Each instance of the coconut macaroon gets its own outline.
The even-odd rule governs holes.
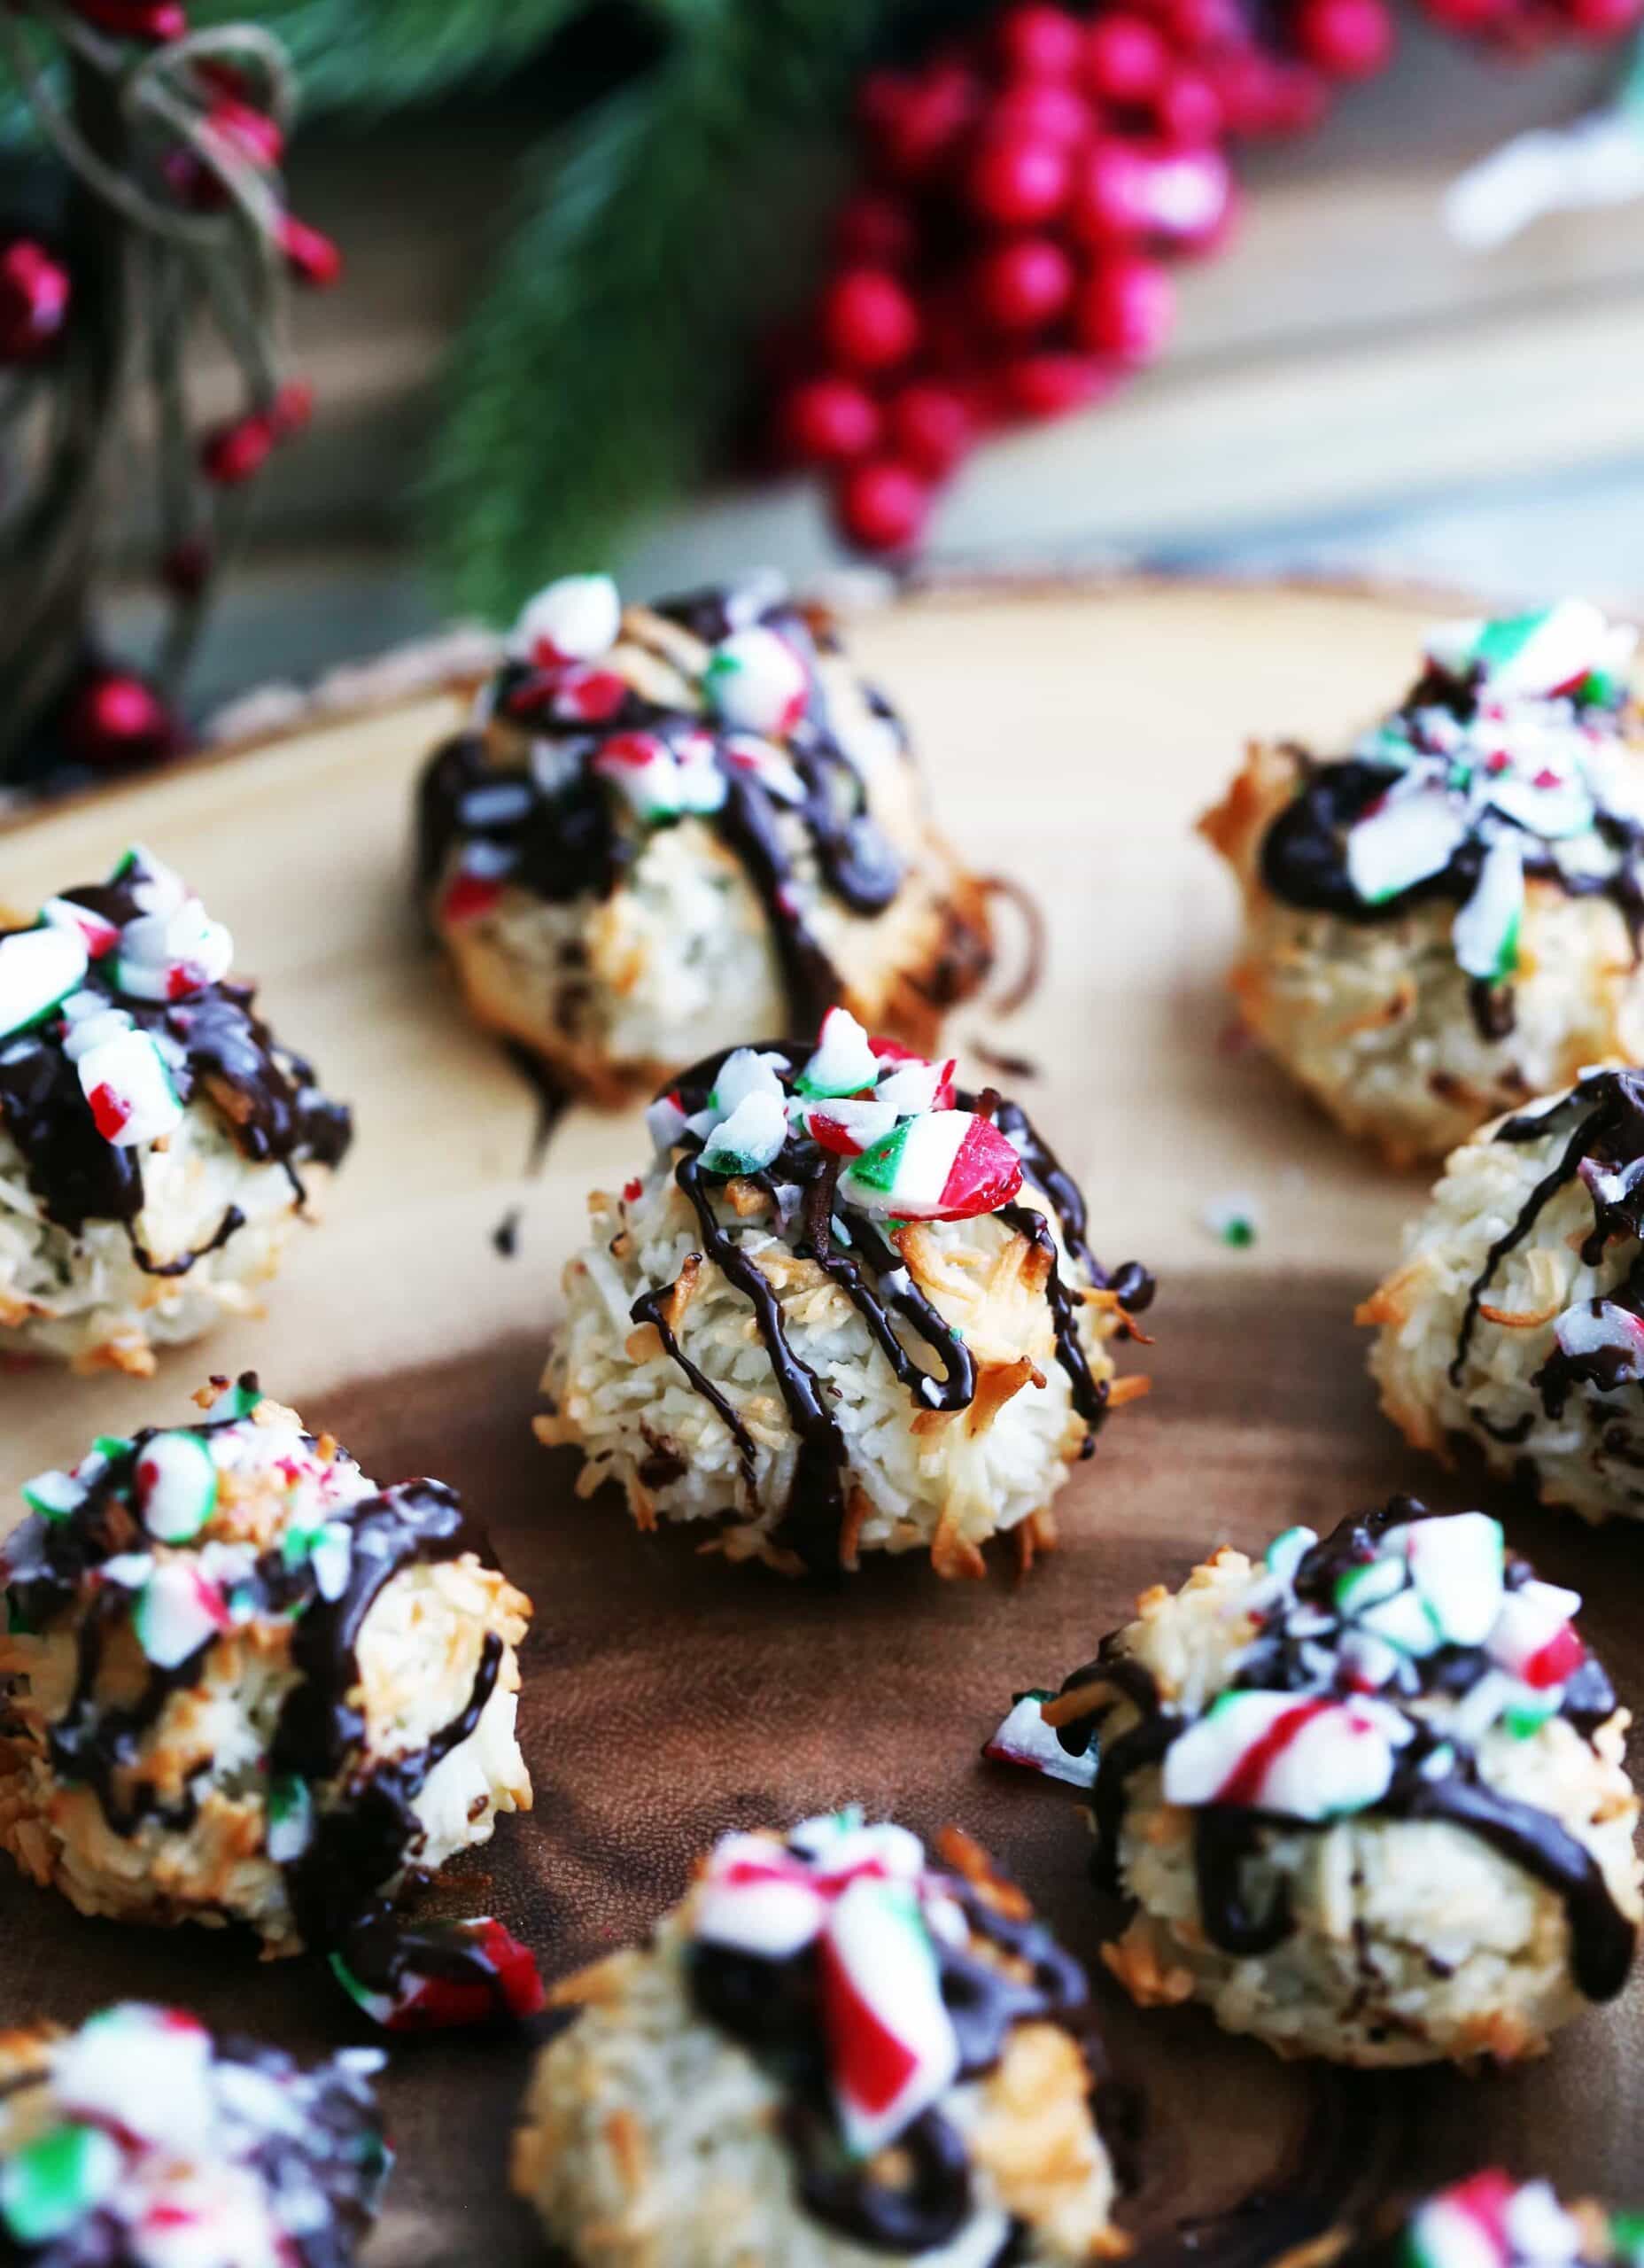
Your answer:
[[[306,2070],[281,2051],[242,2039],[218,2040],[188,2013],[128,2001],[99,2011],[72,2033],[47,2023],[0,2032],[0,2239],[8,2262],[39,2262],[43,2268],[350,2268],[374,2218],[392,2162],[370,2083],[384,2060],[376,2050],[348,2049]]]
[[[979,984],[990,960],[985,886],[961,868],[927,819],[922,785],[895,712],[848,667],[825,614],[788,602],[770,577],[648,608],[623,605],[609,577],[576,575],[550,586],[527,606],[469,729],[434,755],[420,801],[421,890],[476,1017],[528,1048],[567,1090],[609,1105],[649,1092],[680,1068],[750,1030],[815,1031],[827,1006],[844,1002],[872,1024],[928,1052],[945,1011]]]
[[[1082,1756],[1097,1744],[1091,1806],[1105,1884],[1135,1902],[1134,1916],[1104,1958],[1142,2005],[1203,2000],[1228,2031],[1253,2033],[1279,2052],[1371,2067],[1537,2054],[1556,2026],[1623,1988],[1641,1907],[1632,1835],[1638,1803],[1623,1766],[1625,1713],[1572,1626],[1578,1595],[1537,1581],[1483,1512],[1439,1518],[1401,1498],[1320,1541],[1305,1527],[1281,1534],[1260,1565],[1223,1549],[1173,1595],[1159,1586],[1043,1711],[1066,1747]]]
[[[1358,1310],[1358,1320],[1379,1332],[1369,1362],[1387,1413],[1412,1444],[1449,1462],[1454,1444],[1470,1441],[1492,1469],[1548,1503],[1594,1520],[1614,1514],[1644,1518],[1644,1074],[1618,1069],[1594,1071],[1571,1088],[1488,1129],[1453,1153],[1426,1208],[1407,1231],[1406,1258]]]
[[[1356,2268],[1633,2268],[1644,2240],[1644,2217],[1634,2211],[1611,2211],[1590,2199],[1564,2203],[1545,2179],[1517,2180],[1502,2169],[1488,2167],[1411,2204],[1385,2207],[1364,2228],[1341,2227],[1275,2261],[1275,2268],[1333,2268],[1338,2260]]]
[[[56,1885],[82,1912],[145,1923],[246,1922],[275,1955],[314,1946],[331,1953],[350,1988],[387,1990],[397,1963],[395,1930],[383,1903],[459,1852],[489,1840],[497,1815],[531,1807],[531,1783],[515,1737],[517,1661],[531,1604],[491,1565],[451,1490],[425,1480],[380,1491],[329,1436],[314,1437],[248,1376],[203,1394],[204,1415],[191,1425],[99,1441],[73,1471],[45,1472],[25,1487],[29,1513],[0,1546],[8,1629],[0,1642],[0,1676],[10,1686],[0,1745],[0,1843],[36,1884]]]
[[[140,847],[127,852],[106,883],[77,887],[46,903],[35,927],[0,933],[0,1348],[68,1359],[76,1369],[152,1373],[157,1348],[195,1339],[225,1313],[256,1312],[252,1287],[274,1274],[292,1223],[345,1152],[352,1134],[348,1110],[319,1092],[310,1064],[279,1044],[253,1011],[253,988],[230,979],[233,940],[172,873]]]
[[[1145,1388],[1144,1379],[1115,1380],[1106,1342],[1137,1331],[1153,1280],[1134,1262],[1106,1276],[1088,1248],[1083,1199],[1020,1108],[990,1091],[975,1098],[953,1089],[952,1068],[911,1057],[834,1009],[816,1047],[741,1048],[697,1068],[650,1108],[654,1161],[616,1196],[594,1193],[592,1239],[564,1274],[569,1312],[554,1341],[543,1384],[553,1414],[537,1421],[541,1440],[583,1448],[582,1493],[617,1481],[641,1529],[665,1520],[714,1522],[724,1550],[793,1573],[854,1567],[862,1551],[927,1549],[942,1574],[980,1575],[986,1539],[1013,1530],[1025,1562],[1055,1540],[1048,1503],[1113,1406]]]
[[[787,1836],[736,1833],[721,1838],[682,1904],[661,1919],[647,1946],[610,1957],[558,1987],[552,1997],[580,2012],[540,2056],[515,2144],[514,2184],[581,2268],[736,2268],[753,2260],[793,2268],[866,2268],[872,2261],[918,2260],[923,2268],[986,2268],[1004,2258],[1040,2267],[1111,2256],[1127,2249],[1112,2225],[1114,2173],[1092,2113],[1086,1978],[973,1844],[950,1829],[934,1865],[914,1835],[850,1810],[804,1822]]]
[[[1429,637],[1423,673],[1400,708],[1339,758],[1322,759],[1294,745],[1252,746],[1243,772],[1200,828],[1232,866],[1244,892],[1246,936],[1231,985],[1251,1030],[1348,1131],[1374,1142],[1397,1163],[1442,1153],[1491,1116],[1570,1080],[1588,1062],[1644,1054],[1644,984],[1637,947],[1644,903],[1644,742],[1625,677],[1635,635],[1580,602],[1515,618],[1447,624]]]

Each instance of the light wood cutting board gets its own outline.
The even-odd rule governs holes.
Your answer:
[[[103,872],[136,836],[190,876],[231,928],[274,1024],[357,1109],[358,1141],[319,1228],[298,1237],[266,1317],[167,1359],[154,1382],[72,1379],[48,1369],[0,1375],[0,1503],[30,1471],[72,1458],[93,1433],[180,1418],[205,1371],[252,1366],[384,1480],[432,1472],[464,1490],[537,1608],[521,1717],[538,1809],[502,1828],[459,1900],[508,1917],[554,1975],[641,1930],[715,1833],[855,1797],[927,1831],[954,1817],[982,1834],[1087,1959],[1097,1944],[1082,1824],[1066,1791],[982,1767],[976,1753],[1015,1687],[1057,1682],[1155,1579],[1175,1583],[1218,1540],[1253,1548],[1297,1519],[1322,1526],[1404,1486],[1458,1509],[1465,1494],[1414,1463],[1376,1414],[1351,1308],[1390,1259],[1423,1188],[1354,1152],[1229,1033],[1221,977],[1236,933],[1231,887],[1190,828],[1254,731],[1334,740],[1403,689],[1429,608],[1364,594],[1183,584],[931,596],[861,619],[852,648],[909,713],[944,825],[974,863],[1028,882],[1051,924],[1048,980],[1009,1025],[973,1008],[953,1028],[1041,1067],[1019,1091],[1088,1189],[1097,1252],[1157,1270],[1152,1398],[1121,1411],[1059,1502],[1064,1548],[1026,1581],[944,1587],[924,1566],[872,1564],[844,1588],[815,1592],[697,1557],[687,1537],[636,1535],[619,1505],[573,1496],[574,1461],[538,1449],[530,1432],[542,1349],[588,1188],[625,1177],[646,1154],[639,1120],[571,1113],[536,1178],[524,1177],[535,1106],[516,1072],[462,1020],[443,965],[423,944],[406,893],[410,786],[425,750],[461,714],[446,696],[304,733],[29,820],[0,835],[0,901],[19,906]],[[1114,2062],[1146,2097],[1141,2186],[1127,2218],[1138,2236],[1164,2244],[1179,2224],[1299,2176],[1322,2198],[1457,2173],[1492,2155],[1581,2187],[1642,2198],[1640,1988],[1566,2033],[1546,2062],[1509,2078],[1432,2073],[1350,2084],[1221,2037],[1198,2011],[1141,2016],[1103,1977],[1097,1990]],[[262,1968],[241,1941],[198,1931],[150,1936],[84,1920],[0,1875],[0,2017],[77,2016],[116,1992],[172,1998],[304,2051],[367,2033],[313,1961]],[[540,2257],[531,2222],[504,2192],[507,2134],[527,2063],[527,2043],[449,2037],[397,2047],[386,2086],[401,2159],[368,2260],[382,2268],[454,2268]],[[1514,1542],[1588,1598],[1587,1627],[1624,1692],[1644,1692],[1638,1535],[1510,1513]],[[1237,1193],[1256,1208],[1256,1246],[1229,1251],[1204,1225],[1206,1206]],[[492,1232],[518,1206],[517,1254],[503,1257]]]

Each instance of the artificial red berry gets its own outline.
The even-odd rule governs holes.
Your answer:
[[[1306,58],[1333,77],[1352,80],[1372,75],[1384,66],[1391,56],[1393,42],[1392,22],[1382,0],[1302,0],[1294,18],[1297,42]]]
[[[1011,332],[1037,329],[1057,318],[1068,303],[1074,283],[1073,263],[1059,242],[1047,237],[1028,237],[1003,244],[984,254],[976,271],[977,300],[989,325],[999,330]]]
[[[1237,0],[1163,0],[1153,12],[1174,48],[1183,55],[1200,55],[1248,46],[1249,37]]]
[[[860,265],[838,275],[826,294],[821,318],[823,336],[833,361],[847,368],[868,371],[889,369],[908,359],[919,341],[920,324],[917,307],[900,281],[887,270]]]
[[[1172,61],[1168,45],[1159,28],[1139,15],[1116,12],[1098,19],[1087,32],[1084,66],[1085,82],[1090,90],[1104,101],[1124,106],[1150,103],[1163,86]]]
[[[1068,153],[1064,147],[1048,138],[1012,134],[988,136],[973,156],[967,177],[967,192],[972,209],[986,222],[1004,228],[1033,227],[1052,219],[1066,201],[1070,177]]]
[[[919,231],[917,218],[908,203],[897,196],[868,190],[849,198],[834,221],[834,245],[841,262],[898,268],[911,262],[918,249]]]
[[[1058,80],[1025,81],[1004,90],[988,112],[989,131],[998,135],[1052,142],[1066,148],[1088,140],[1097,123],[1091,105],[1074,87]]]
[[[1157,263],[1135,255],[1121,254],[1104,260],[1082,284],[1074,309],[1073,329],[1081,345],[1095,353],[1134,365],[1155,361],[1167,344],[1175,317],[1175,290],[1168,274]]]
[[[1579,37],[1601,41],[1610,40],[1632,28],[1644,12],[1644,0],[1566,0],[1571,27]]]
[[[858,113],[876,157],[888,174],[898,181],[916,182],[926,178],[950,151],[977,113],[982,96],[973,73],[956,62],[932,64],[916,76],[890,72],[874,72],[864,82],[858,98]]]
[[[159,762],[175,751],[182,741],[177,722],[152,686],[134,672],[101,668],[89,673],[71,700],[63,724],[63,739],[69,755],[78,762],[98,768],[132,766]]]
[[[1085,30],[1076,17],[1058,6],[1037,4],[1037,0],[1020,0],[1020,4],[1007,8],[996,27],[995,45],[1000,65],[1007,78],[1051,80],[1070,78],[1079,67]]]
[[[279,166],[283,151],[283,136],[275,119],[243,100],[231,97],[217,100],[209,109],[204,122],[208,133],[239,158],[260,170],[272,171]]]
[[[158,43],[173,41],[182,36],[188,28],[184,8],[174,0],[71,0],[74,13],[118,37],[148,39]]]
[[[888,439],[896,454],[932,479],[941,479],[950,473],[973,444],[975,430],[974,417],[965,395],[955,387],[916,380],[892,396],[886,408]]]
[[[1003,366],[999,375],[1000,392],[1006,405],[1019,416],[1037,419],[1060,416],[1095,400],[1113,383],[1113,372],[1098,358],[1061,352],[1046,352],[1016,357]]]
[[[1098,142],[1082,159],[1076,170],[1068,214],[1068,231],[1081,244],[1096,246],[1140,238],[1149,231],[1149,185],[1147,164],[1136,143],[1112,136]]]
[[[865,455],[877,446],[881,422],[879,406],[860,385],[843,377],[824,375],[802,383],[788,392],[779,412],[779,431],[787,451],[801,462],[840,463]]]
[[[200,449],[200,463],[206,478],[215,485],[229,487],[244,485],[260,472],[275,447],[276,436],[271,415],[257,411],[213,429],[206,437]]]
[[[1173,68],[1152,104],[1153,119],[1164,140],[1183,146],[1198,146],[1219,141],[1225,124],[1222,101],[1209,76],[1185,66]]]
[[[896,459],[881,457],[867,461],[846,472],[838,493],[838,512],[842,527],[849,538],[864,549],[888,552],[904,550],[919,539],[928,516],[931,500],[929,485],[911,466]]]
[[[337,281],[343,268],[342,253],[333,239],[289,214],[282,214],[276,227],[276,241],[288,265],[299,280],[314,289],[328,288]]]
[[[1252,48],[1219,60],[1214,82],[1229,131],[1246,136],[1296,134],[1309,130],[1322,120],[1329,104],[1329,86],[1323,75],[1312,65],[1277,60]]]
[[[72,285],[67,269],[34,239],[17,238],[0,249],[0,364],[19,365],[39,360],[53,348],[67,321]]]
[[[1440,27],[1466,35],[1493,33],[1514,14],[1514,0],[1423,0],[1423,10]]]

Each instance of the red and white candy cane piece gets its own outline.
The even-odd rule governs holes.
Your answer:
[[[877,1097],[834,1099],[810,1105],[804,1109],[803,1123],[807,1133],[826,1151],[849,1158],[857,1156],[891,1132],[899,1115],[895,1104]]]
[[[935,1111],[903,1122],[846,1168],[839,1181],[840,1195],[870,1213],[904,1219],[956,1220],[994,1212],[1014,1198],[1022,1184],[1020,1157],[1006,1137],[989,1122],[971,1112]]]
[[[935,1951],[915,1892],[909,1884],[864,1876],[851,1883],[833,1907],[819,1951],[818,1984],[822,2023],[827,2045],[830,2087],[848,2150],[865,2157],[885,2146],[943,2093],[958,2075],[959,2047],[942,1995]]]
[[[621,624],[621,602],[616,582],[605,574],[575,574],[558,579],[536,594],[522,611],[508,643],[511,656],[539,667],[594,660],[607,653],[616,641]]]
[[[164,1061],[151,1037],[145,1032],[128,1028],[83,1051],[75,1067],[99,1135],[113,1146],[129,1147],[163,1138],[180,1124],[184,1112]]]
[[[931,1110],[950,1109],[955,1102],[952,1076],[955,1066],[952,1058],[939,1065],[911,1057],[882,1071],[874,1094],[877,1100],[892,1106],[897,1116],[915,1115]]]
[[[787,1960],[818,1938],[826,1918],[827,1902],[804,1862],[764,1837],[733,1833],[722,1838],[713,1852],[695,1901],[692,1920],[693,1934],[698,1938],[773,1961]]]
[[[1162,1775],[1165,1801],[1190,1806],[1232,1806],[1261,1809],[1314,1821],[1368,1808],[1384,1795],[1392,1777],[1394,1749],[1409,1739],[1413,1728],[1396,1709],[1373,1700],[1337,1701],[1328,1697],[1257,1691],[1228,1691],[1173,1744],[1167,1754]]]
[[[329,1965],[354,2003],[385,2030],[396,2032],[455,2028],[489,2022],[501,2016],[522,2018],[539,2013],[546,1997],[534,1955],[493,1917],[483,1916],[451,1923],[430,1923],[405,1938],[396,1964],[394,1990],[379,1991],[359,1979],[339,1952],[331,1953]],[[446,1974],[445,1962],[419,1970],[416,1959],[419,1939],[436,1958],[448,1949],[460,1950],[476,1974]]]
[[[233,939],[225,926],[210,919],[198,899],[190,897],[173,912],[143,916],[123,926],[114,962],[117,989],[131,997],[152,1002],[175,1001],[221,981],[232,967]]]
[[[704,687],[715,712],[729,726],[753,733],[786,738],[805,716],[810,692],[809,672],[802,656],[777,631],[756,624],[733,633],[715,648],[704,672]]]
[[[178,1558],[156,1565],[136,1601],[132,1619],[144,1656],[159,1669],[176,1668],[216,1635],[230,1627],[231,1619],[222,1594],[187,1559]]]
[[[41,910],[41,920],[54,928],[73,931],[80,936],[90,959],[96,961],[114,948],[120,934],[117,923],[70,899],[54,897],[45,902]]]
[[[1555,1319],[1553,1330],[1559,1350],[1570,1358],[1604,1356],[1604,1385],[1626,1385],[1644,1376],[1644,1318],[1615,1302],[1594,1297],[1564,1309]]]
[[[1524,1683],[1540,1690],[1563,1683],[1586,1659],[1586,1649],[1571,1624],[1581,1605],[1580,1595],[1563,1588],[1532,1580],[1506,1594],[1486,1645],[1491,1659]]]
[[[52,2066],[52,2085],[58,2104],[66,2111],[150,2142],[171,2146],[184,2159],[210,2142],[215,2117],[211,2080],[212,2049],[209,2035],[197,2021],[180,2011],[127,2002],[96,2014],[56,2048]]]

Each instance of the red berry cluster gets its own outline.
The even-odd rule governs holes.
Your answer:
[[[1531,56],[1560,41],[1570,39],[1603,43],[1644,23],[1644,0],[1418,0],[1425,14],[1443,29],[1519,56]]]
[[[1214,252],[1230,233],[1236,199],[1225,148],[1230,138],[1301,131],[1322,115],[1333,82],[1372,74],[1388,59],[1393,37],[1385,0],[1288,0],[1283,45],[1254,30],[1241,0],[1126,0],[1093,10],[1019,0],[915,69],[874,72],[861,87],[858,113],[870,178],[837,216],[834,267],[814,315],[803,374],[789,381],[778,407],[779,443],[788,461],[829,469],[841,529],[859,547],[894,552],[919,538],[935,488],[980,437],[1002,424],[1052,416],[1094,400],[1164,351],[1175,312],[1168,260]]]

